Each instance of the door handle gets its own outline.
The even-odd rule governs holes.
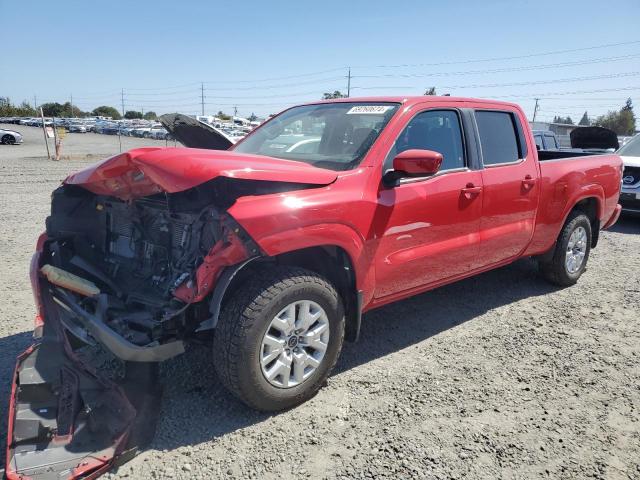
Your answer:
[[[468,183],[465,188],[460,189],[462,193],[467,199],[471,199],[475,197],[481,193],[482,189],[482,187],[478,186],[476,186],[472,183]]]
[[[524,180],[522,180],[522,184],[526,189],[530,189],[531,188],[535,185],[536,181],[531,175],[526,175]]]

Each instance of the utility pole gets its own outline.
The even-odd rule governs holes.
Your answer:
[[[237,113],[238,109],[237,106],[234,106],[234,119],[237,115]]]
[[[121,92],[121,99],[122,115],[124,118],[125,113],[124,100],[124,89],[122,89]]]
[[[48,141],[43,111],[41,107],[40,109],[40,116],[42,121],[42,125],[44,137],[45,145],[46,145],[47,153],[48,160],[51,160],[51,158]]]
[[[75,117],[74,116],[73,103],[73,96],[71,92],[70,96],[70,100],[71,118]]]
[[[351,70],[349,66],[348,70],[348,74],[347,79],[348,79],[347,86],[347,97],[350,97],[350,93],[351,75]]]
[[[204,116],[204,85],[205,84],[201,83],[201,115]]]
[[[537,112],[539,107],[538,102],[539,102],[539,98],[535,98],[535,104],[534,108],[533,117],[532,121],[535,122]]]

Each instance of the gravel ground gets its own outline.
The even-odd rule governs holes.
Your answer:
[[[473,478],[573,478],[640,479],[640,218],[626,218],[602,237],[578,286],[556,290],[537,277],[534,263],[527,260],[365,314],[361,341],[347,345],[328,386],[307,404],[278,415],[259,414],[246,408],[223,390],[209,365],[209,353],[201,347],[163,366],[165,389],[157,433],[150,448],[107,478],[138,478]],[[87,164],[79,161],[51,162],[41,158],[42,140],[27,127],[21,129],[27,136],[27,145],[0,148],[0,251],[3,307],[0,316],[0,430],[6,431],[6,403],[15,356],[29,344],[34,309],[27,273],[30,255],[49,208],[49,194],[66,174]],[[117,153],[117,138],[78,133],[77,152]],[[127,147],[153,142],[126,138]],[[77,140],[68,136],[69,147]]]

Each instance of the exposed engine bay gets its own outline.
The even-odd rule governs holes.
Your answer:
[[[83,322],[78,322],[83,310],[135,345],[142,346],[164,343],[172,339],[179,339],[195,329],[207,313],[175,298],[173,294],[180,285],[188,281],[215,243],[222,238],[221,216],[212,205],[194,209],[181,209],[180,204],[174,205],[167,194],[159,194],[126,202],[115,198],[96,195],[78,187],[63,186],[53,194],[52,213],[47,222],[48,249],[41,263],[49,264],[91,281],[100,289],[99,294],[87,298],[54,286],[52,293],[54,300],[63,311],[62,316],[66,328],[82,340],[86,340]]]
[[[153,437],[161,393],[157,362],[182,354],[188,341],[210,339],[225,291],[243,264],[270,259],[227,211],[238,198],[292,191],[332,183],[335,174],[308,166],[254,159],[263,164],[260,168],[246,169],[241,159],[225,152],[213,154],[201,150],[148,148],[126,152],[68,177],[52,194],[51,212],[31,263],[31,280],[37,307],[33,345],[17,359],[9,408],[6,474],[7,479],[51,480],[94,478],[135,455]],[[117,376],[92,363],[94,351],[103,352],[119,368]]]

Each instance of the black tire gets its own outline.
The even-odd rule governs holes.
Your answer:
[[[259,272],[241,286],[225,304],[220,315],[213,342],[214,351],[213,360],[218,376],[225,387],[247,405],[260,411],[276,411],[290,408],[311,398],[323,385],[337,362],[344,340],[344,313],[340,298],[334,287],[325,279],[313,272],[297,267],[281,266]],[[324,309],[328,317],[330,334],[325,354],[316,370],[303,382],[291,388],[279,388],[269,383],[263,374],[260,362],[262,340],[272,320],[284,307],[298,300],[312,300]]]
[[[543,277],[550,282],[556,285],[564,287],[574,285],[586,269],[587,263],[591,249],[592,235],[591,223],[589,219],[582,211],[577,210],[570,213],[562,229],[554,247],[553,255],[547,260],[540,260],[539,267]],[[567,250],[571,234],[580,227],[584,228],[587,236],[586,249],[584,257],[578,270],[574,272],[570,272],[567,268],[566,263]]]
[[[2,137],[1,142],[2,144],[11,145],[12,145],[15,143],[15,139],[12,135],[8,134],[6,134]]]

